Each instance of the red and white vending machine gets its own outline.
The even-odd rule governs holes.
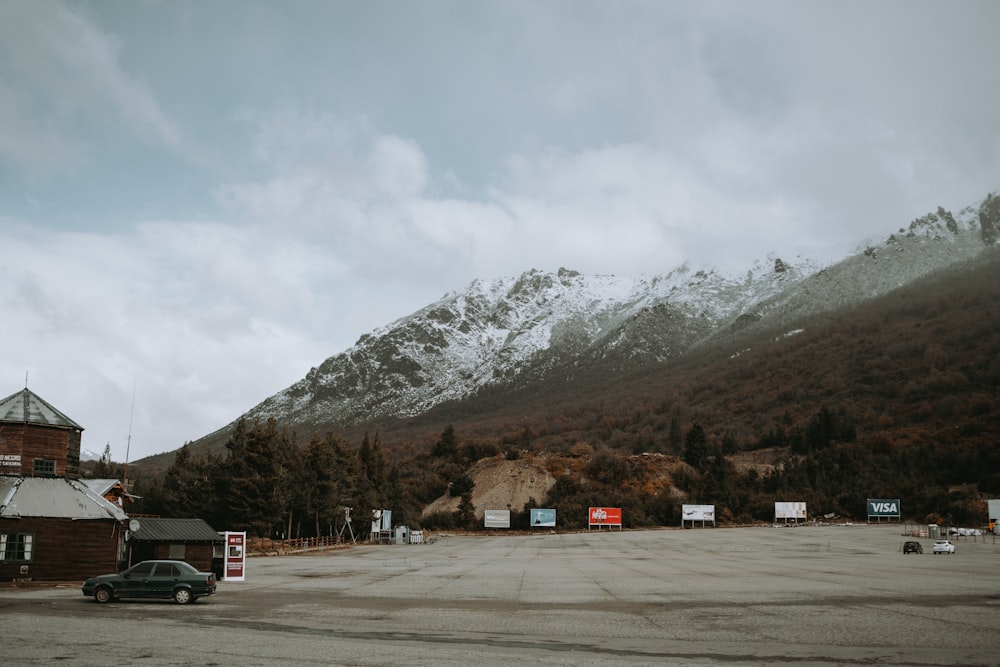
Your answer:
[[[224,532],[225,540],[224,577],[225,581],[244,581],[246,573],[245,564],[246,540],[246,532],[228,532]]]

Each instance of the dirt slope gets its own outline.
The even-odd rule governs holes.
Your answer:
[[[540,464],[526,459],[508,460],[501,458],[482,459],[474,464],[467,474],[476,482],[471,494],[477,517],[483,517],[486,509],[508,509],[519,512],[532,497],[541,504],[556,481],[554,476]],[[421,515],[426,516],[438,512],[451,512],[458,509],[461,498],[444,495],[427,506]]]

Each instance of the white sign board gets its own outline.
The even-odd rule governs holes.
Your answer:
[[[682,521],[707,521],[714,522],[715,518],[715,509],[714,505],[688,505],[682,505]]]
[[[990,521],[995,521],[1000,518],[1000,499],[988,499],[988,517]]]
[[[494,510],[486,509],[484,517],[484,526],[487,528],[510,528],[510,510]]]
[[[806,502],[775,502],[775,519],[799,519],[804,520],[807,518],[806,511]]]

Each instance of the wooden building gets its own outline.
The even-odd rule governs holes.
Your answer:
[[[61,477],[69,479],[80,478],[80,460],[82,427],[26,388],[0,400],[0,474],[39,477]]]
[[[204,572],[213,571],[219,568],[220,563],[214,561],[222,559],[225,539],[202,519],[186,519],[139,517],[136,529],[130,532],[128,542],[129,564],[151,559],[162,559],[183,560]]]
[[[46,580],[75,581],[99,574],[118,571],[123,555],[125,523],[128,518],[123,510],[92,491],[78,480],[2,475],[0,479],[0,581],[23,581]]]
[[[26,388],[0,401],[0,581],[77,580],[117,570],[124,559],[127,515],[123,508],[109,501],[79,480],[82,427]]]

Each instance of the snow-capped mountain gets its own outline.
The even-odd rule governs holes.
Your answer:
[[[408,316],[361,337],[353,347],[322,362],[298,382],[262,402],[247,413],[248,419],[274,417],[287,424],[346,426],[380,418],[416,416],[443,402],[465,399],[487,388],[524,385],[555,372],[600,363],[616,369],[663,363],[700,344],[756,327],[793,325],[819,313],[878,297],[942,268],[970,261],[995,247],[1000,220],[1000,197],[991,194],[978,205],[962,209],[956,216],[940,208],[891,234],[881,244],[869,244],[839,262],[827,265],[769,257],[738,276],[683,265],[664,275],[633,277],[586,275],[562,268],[556,274],[530,270],[517,277],[475,282]]]

